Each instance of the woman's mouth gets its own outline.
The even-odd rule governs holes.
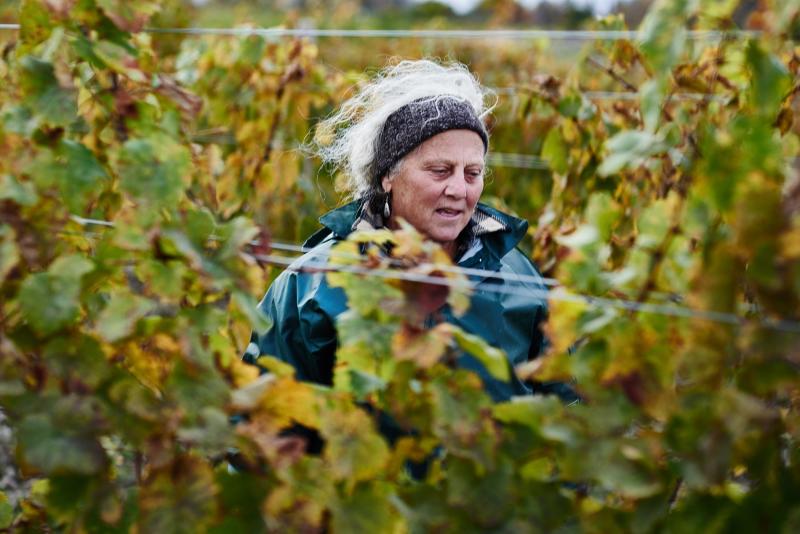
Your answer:
[[[436,214],[445,218],[456,218],[460,217],[463,212],[462,210],[453,209],[447,208],[439,208],[435,210]]]

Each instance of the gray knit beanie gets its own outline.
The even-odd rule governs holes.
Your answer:
[[[459,97],[447,95],[428,97],[415,100],[393,112],[387,119],[380,134],[376,148],[372,176],[373,183],[379,188],[382,177],[386,175],[395,163],[401,159],[426,140],[444,131],[456,129],[465,129],[473,131],[481,137],[484,145],[484,151],[488,150],[488,135],[483,124],[476,114],[471,104]]]

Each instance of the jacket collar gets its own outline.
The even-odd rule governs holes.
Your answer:
[[[470,223],[474,225],[474,235],[482,239],[484,246],[489,247],[498,258],[503,256],[517,245],[524,236],[528,228],[528,222],[490,207],[482,203],[478,203]],[[359,223],[366,221],[368,226],[374,228],[377,222],[375,216],[370,214],[362,218],[362,201],[354,201],[324,214],[319,220],[324,227],[309,238],[303,246],[310,247],[315,246],[331,235],[336,239],[345,239],[356,227],[366,228]]]

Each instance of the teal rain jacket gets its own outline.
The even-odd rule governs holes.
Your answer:
[[[347,299],[343,289],[329,286],[323,272],[300,272],[303,267],[326,261],[326,255],[316,253],[328,251],[337,241],[347,238],[358,222],[360,203],[354,202],[323,215],[319,221],[325,226],[305,243],[314,249],[297,260],[273,282],[259,307],[272,321],[272,327],[262,335],[254,335],[245,355],[245,360],[254,363],[258,356],[265,354],[275,356],[293,366],[299,379],[328,385],[332,384],[336,346],[336,317],[347,309]],[[439,316],[505,351],[511,366],[516,366],[538,356],[543,349],[545,340],[540,328],[547,315],[547,305],[541,294],[546,288],[544,283],[514,282],[483,276],[469,276],[476,285],[467,314],[455,316],[446,304],[439,312]],[[541,278],[533,263],[516,246],[526,233],[528,226],[527,222],[479,203],[472,219],[477,240],[457,264],[461,267]],[[554,393],[569,403],[577,398],[571,388],[561,383],[540,384],[520,381],[512,372],[511,382],[504,382],[493,377],[475,357],[465,353],[458,361],[459,366],[475,371],[482,379],[487,393],[496,401],[506,400],[513,396],[537,393]]]

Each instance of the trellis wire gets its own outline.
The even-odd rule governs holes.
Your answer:
[[[693,318],[739,326],[745,325],[749,320],[733,313],[694,309],[682,306],[641,302],[622,299],[614,299],[574,293],[551,292],[544,288],[540,289],[525,287],[524,295],[547,300],[582,303],[594,306],[606,306],[633,312],[650,313],[676,317]],[[467,279],[460,281],[405,271],[370,268],[327,262],[319,262],[310,257],[303,268],[293,268],[301,271],[306,269],[344,272],[444,286],[465,290],[474,289],[474,284]],[[499,279],[512,283],[529,283],[539,287],[559,285],[558,281],[526,275],[500,273],[493,271],[452,266],[436,265],[435,270],[473,276]],[[765,318],[754,321],[767,328],[792,333],[800,333],[800,322]],[[292,268],[292,264],[299,258],[270,254],[251,254],[253,258],[262,262]],[[486,286],[479,289],[484,292],[519,295],[523,293],[516,288],[501,286]],[[115,226],[112,222],[72,216],[73,221],[83,225]],[[295,245],[277,242],[269,244],[272,248],[299,252],[313,250]],[[335,256],[336,252],[316,251],[321,256]],[[257,241],[251,245],[260,245]]]
[[[603,41],[634,40],[638,38],[640,32],[633,30],[519,30],[509,29],[487,30],[437,30],[415,29],[331,29],[309,28],[236,28],[189,27],[185,28],[146,28],[144,32],[166,34],[207,35],[281,37],[308,37],[381,38],[422,38],[445,39],[542,39],[583,41],[596,40]],[[761,32],[739,30],[729,31],[705,30],[686,31],[686,38],[692,40],[717,40],[735,38],[746,38],[758,36]],[[0,24],[1,30],[20,30],[20,24]]]
[[[639,100],[640,96],[639,92],[629,91],[582,91],[581,94],[589,100],[610,100],[621,101],[619,100],[632,101]],[[729,97],[711,93],[681,92],[666,95],[666,100],[683,101],[718,101],[722,102],[726,101]],[[530,93],[533,89],[522,86],[511,86],[492,88],[496,93],[508,96],[514,96],[525,92]]]
[[[597,307],[609,307],[637,313],[647,313],[692,319],[698,319],[744,327],[748,320],[732,313],[696,309],[680,306],[649,303],[620,299],[612,299],[572,293],[552,292],[545,289],[526,287],[524,295],[539,299],[586,304]],[[306,261],[302,267],[292,266],[297,259],[269,254],[254,254],[254,258],[269,264],[280,265],[297,272],[341,272],[423,283],[470,291],[475,289],[475,285],[467,280],[460,281],[405,271],[370,268],[326,262],[317,262],[313,258]],[[756,321],[763,327],[789,333],[800,333],[800,322],[761,318]],[[516,295],[523,294],[518,289],[501,286],[482,286],[480,292]]]
[[[497,279],[514,282],[555,287],[562,285],[556,279],[526,275],[503,273],[481,269],[468,268],[455,265],[451,266],[445,265],[436,265],[436,269],[445,272],[463,275]],[[351,259],[363,259],[363,256],[336,250],[323,251],[319,251],[303,246],[286,243],[270,241],[268,246],[272,249],[290,252],[308,253],[313,251],[317,255],[334,258]],[[403,267],[408,265],[400,261],[390,261],[391,265]]]
[[[489,152],[487,158],[487,162],[490,166],[494,166],[516,168],[522,168],[542,170],[549,170],[549,165],[546,160],[539,157],[524,154],[506,153],[497,153]]]

